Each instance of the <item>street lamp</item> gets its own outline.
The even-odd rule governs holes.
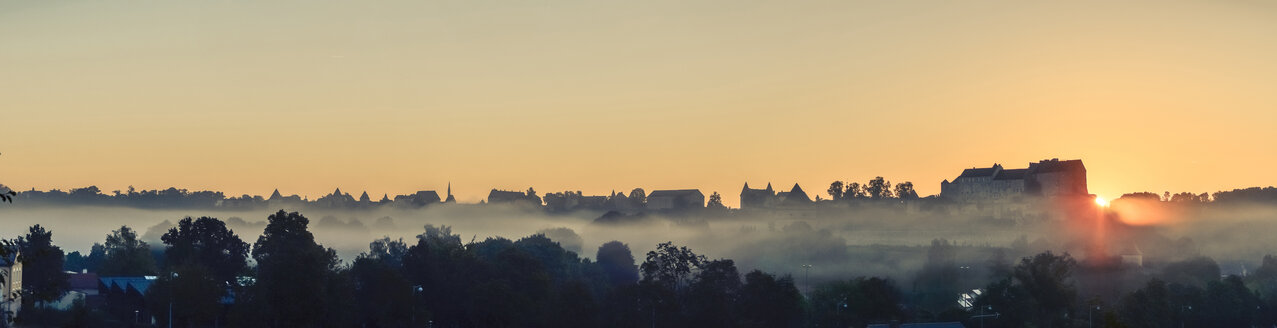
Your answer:
[[[1088,327],[1093,327],[1092,314],[1092,309],[1088,308]],[[1093,310],[1100,310],[1100,306],[1096,305]]]
[[[804,268],[805,274],[805,283],[810,291],[811,289],[809,272],[812,267],[812,265],[808,264],[803,264],[802,267]]]

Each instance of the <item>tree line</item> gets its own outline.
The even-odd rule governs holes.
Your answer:
[[[914,189],[913,183],[908,181],[894,185],[880,175],[868,181],[864,184],[849,181],[845,182],[841,181],[833,181],[825,192],[835,201],[858,199],[887,199],[891,198],[908,199],[917,199],[918,195]]]
[[[852,277],[810,285],[803,293],[792,276],[753,271],[742,273],[731,259],[711,259],[668,241],[637,258],[625,243],[614,241],[598,246],[593,260],[583,258],[540,233],[514,240],[497,237],[466,243],[447,226],[426,225],[414,241],[384,238],[371,241],[368,250],[344,264],[333,250],[317,243],[308,229],[309,219],[299,213],[280,211],[269,216],[266,227],[251,245],[215,217],[185,218],[163,235],[161,247],[151,247],[126,226],[113,231],[85,257],[76,252],[65,254],[53,241],[53,233],[38,224],[11,242],[23,255],[23,307],[16,320],[32,326],[126,326],[136,320],[130,304],[110,304],[92,309],[81,303],[64,312],[39,306],[60,298],[69,288],[65,271],[86,270],[104,276],[157,276],[140,306],[156,317],[158,326],[168,326],[170,306],[174,326],[297,327],[601,327],[862,327],[873,323],[955,321],[991,327],[1070,327],[1265,326],[1277,323],[1277,258],[1269,256],[1248,276],[1223,276],[1214,260],[1202,257],[1168,263],[1156,274],[1123,264],[1119,258],[1078,260],[1066,253],[1042,252],[1011,261],[1004,248],[995,248],[976,277],[968,273],[972,265],[955,260],[956,244],[937,239],[927,248],[925,265],[904,282],[882,277]]]

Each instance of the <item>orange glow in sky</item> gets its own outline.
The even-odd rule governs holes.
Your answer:
[[[611,190],[690,188],[722,193],[727,204],[735,207],[741,185],[789,187],[799,182],[811,195],[822,194],[832,180],[863,182],[880,175],[893,182],[912,181],[921,195],[938,193],[941,179],[953,179],[964,168],[1000,163],[1013,168],[1047,158],[1084,159],[1091,191],[1109,199],[1134,191],[1203,192],[1277,184],[1277,60],[1277,2],[770,1],[701,1],[583,2],[563,1],[245,2],[0,2],[0,182],[19,190],[98,186],[105,191],[170,187],[268,196],[274,188],[314,198],[338,188],[356,194],[404,194],[423,189],[443,190],[450,180],[460,202],[478,202],[492,188],[608,194]]]

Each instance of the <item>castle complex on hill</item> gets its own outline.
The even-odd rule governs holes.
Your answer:
[[[1081,160],[1067,160],[1051,159],[1029,164],[1028,168],[1016,169],[1005,169],[999,164],[995,164],[991,167],[966,169],[952,181],[944,180],[941,184],[941,198],[964,202],[978,202],[1015,200],[1028,196],[1056,197],[1089,196],[1087,188],[1086,170]]]

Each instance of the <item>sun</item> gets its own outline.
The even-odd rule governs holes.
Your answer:
[[[1107,207],[1109,204],[1109,202],[1103,198],[1097,196],[1095,199],[1095,203],[1100,206],[1103,207]]]

